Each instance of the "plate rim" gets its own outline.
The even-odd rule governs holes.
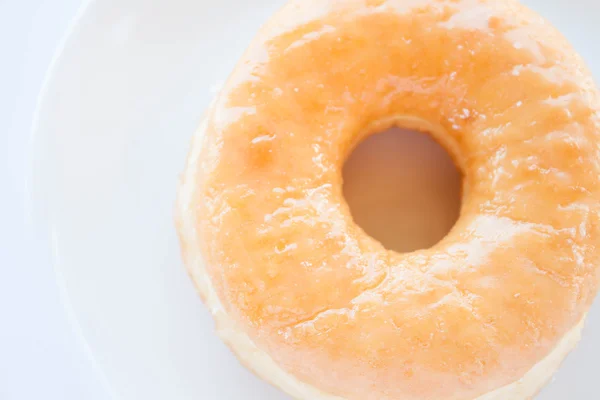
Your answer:
[[[25,197],[26,227],[31,236],[41,237],[44,254],[50,254],[48,263],[53,273],[58,295],[59,303],[65,314],[68,325],[75,337],[74,347],[80,350],[83,355],[90,363],[92,372],[98,379],[99,385],[107,394],[110,399],[118,398],[104,371],[100,366],[89,342],[84,333],[80,322],[76,315],[63,272],[58,264],[58,250],[56,234],[53,228],[51,216],[43,209],[48,200],[47,196],[40,196],[41,190],[38,175],[38,165],[39,155],[41,151],[40,144],[45,138],[41,131],[41,118],[42,112],[49,100],[49,91],[57,71],[64,59],[69,43],[75,39],[75,32],[84,24],[94,5],[98,4],[101,0],[81,0],[80,4],[67,25],[54,51],[43,78],[41,88],[37,95],[34,111],[28,134],[25,165]]]

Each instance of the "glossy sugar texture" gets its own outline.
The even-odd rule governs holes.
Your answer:
[[[542,19],[511,0],[330,0],[290,4],[260,32],[206,117],[200,159],[184,174],[184,184],[193,181],[195,202],[189,211],[201,239],[183,246],[201,249],[211,281],[228,313],[244,331],[286,371],[325,392],[349,399],[471,399],[515,381],[551,352],[558,341],[583,318],[596,293],[598,282],[600,130],[599,97],[588,71],[566,41]],[[356,144],[368,135],[394,124],[427,131],[447,148],[464,174],[461,217],[447,237],[430,249],[403,254],[387,250],[355,225],[342,195],[342,165]]]

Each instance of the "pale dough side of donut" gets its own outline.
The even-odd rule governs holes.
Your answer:
[[[231,349],[242,363],[262,378],[297,399],[326,400],[343,400],[342,398],[325,393],[310,384],[299,380],[278,366],[276,362],[264,351],[259,348],[242,329],[238,328],[233,320],[226,312],[206,271],[199,249],[193,245],[198,239],[195,223],[196,219],[193,203],[196,182],[193,176],[187,176],[187,180],[182,181],[180,185],[177,209],[177,221],[178,229],[183,246],[183,258],[190,274],[198,290],[214,318],[218,335]],[[552,377],[571,350],[575,348],[580,339],[585,320],[585,317],[563,337],[552,352],[535,366],[518,381],[488,393],[474,400],[527,400],[535,396]],[[198,171],[199,156],[202,146],[198,143],[193,143],[188,160],[187,171]],[[203,141],[206,124],[203,122],[195,136],[194,142]]]

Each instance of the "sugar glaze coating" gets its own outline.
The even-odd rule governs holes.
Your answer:
[[[344,399],[475,399],[518,380],[549,355],[563,337],[583,319],[597,291],[600,149],[597,142],[600,129],[599,97],[588,70],[563,38],[542,19],[511,0],[434,1],[430,0],[293,1],[266,25],[250,47],[206,117],[184,174],[178,207],[178,221],[185,259],[192,275],[203,268],[229,319],[284,371],[321,392]],[[354,146],[368,135],[394,124],[427,131],[449,150],[464,174],[463,203],[460,219],[448,236],[433,248],[404,255],[388,251],[354,224],[341,193],[341,167]]]

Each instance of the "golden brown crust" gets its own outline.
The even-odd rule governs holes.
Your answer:
[[[598,93],[580,59],[557,32],[537,16],[512,1],[350,0],[291,3],[265,28],[251,46],[206,119],[202,147],[196,139],[180,193],[179,230],[185,248],[193,249],[194,256],[185,260],[193,276],[199,277],[200,254],[206,261],[206,279],[230,320],[283,370],[323,392],[349,399],[472,399],[516,381],[552,351],[562,337],[582,319],[597,291],[599,163],[598,143],[599,119]],[[341,165],[354,145],[372,131],[372,124],[409,120],[431,133],[452,152],[466,179],[462,215],[454,230],[435,248],[408,254],[390,253],[354,225],[341,195]]]

